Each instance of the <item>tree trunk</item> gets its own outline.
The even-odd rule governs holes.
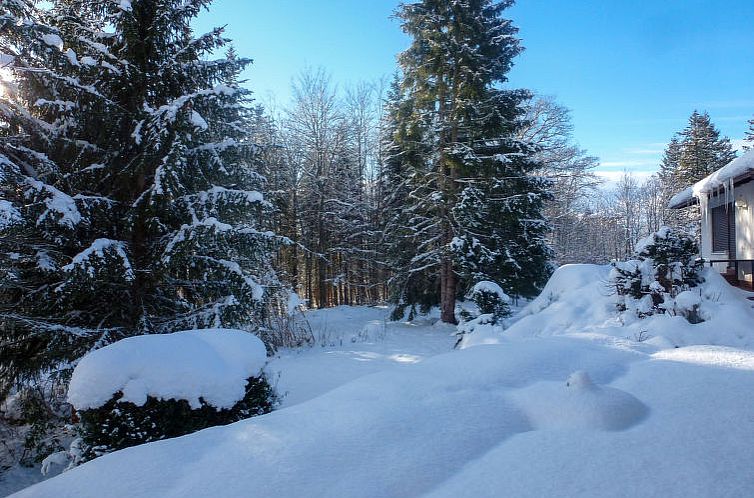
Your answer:
[[[441,264],[441,300],[440,304],[441,312],[441,320],[446,323],[454,324],[458,323],[455,316],[455,306],[457,283],[455,272],[454,273],[452,261],[449,257]]]

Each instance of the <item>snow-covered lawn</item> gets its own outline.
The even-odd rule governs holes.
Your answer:
[[[152,443],[107,455],[18,493],[36,497],[240,496],[279,497],[639,496],[726,497],[754,496],[754,419],[751,402],[754,397],[754,311],[740,293],[726,289],[712,276],[702,290],[707,323],[692,326],[679,317],[657,316],[638,322],[618,323],[606,304],[612,298],[601,290],[606,268],[583,266],[562,271],[539,300],[535,300],[510,322],[510,329],[468,338],[465,349],[452,350],[455,339],[446,325],[385,323],[386,309],[342,307],[308,314],[314,331],[327,345],[294,352],[283,352],[267,366],[271,373],[279,372],[278,390],[288,393],[281,408],[273,413],[171,440]]]

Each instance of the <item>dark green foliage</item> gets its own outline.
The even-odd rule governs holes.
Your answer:
[[[507,291],[516,296],[534,296],[548,278],[550,252],[545,239],[549,227],[541,215],[549,184],[535,173],[542,168],[535,158],[537,148],[518,137],[530,93],[503,88],[514,58],[522,49],[516,37],[517,30],[503,14],[511,1],[426,0],[401,6],[397,13],[404,31],[413,39],[410,47],[398,57],[403,76],[393,85],[389,97],[383,182],[390,187],[386,233],[389,263],[396,275],[391,283],[393,302],[408,306],[426,300],[440,305],[442,320],[454,323],[453,304],[470,282],[489,280],[500,282]]]
[[[248,378],[245,397],[229,409],[218,409],[202,401],[202,405],[199,409],[192,408],[186,400],[167,399],[163,400],[149,396],[145,404],[140,407],[130,402],[121,402],[122,393],[117,393],[102,407],[79,412],[82,438],[87,448],[85,459],[91,459],[106,453],[145,443],[192,433],[208,427],[228,424],[272,411],[278,401],[275,393],[265,376]]]
[[[495,324],[511,314],[510,307],[506,301],[497,293],[484,288],[482,289],[473,289],[469,297],[478,307],[481,314],[490,315],[492,318],[491,324]]]
[[[211,2],[204,0],[147,0],[129,3],[56,0],[42,7],[28,0],[13,0],[0,7],[0,53],[14,57],[4,68],[11,72],[18,89],[0,95],[0,398],[14,389],[34,388],[46,377],[65,386],[74,363],[86,353],[127,336],[208,327],[225,327],[258,330],[266,326],[272,309],[279,309],[281,286],[270,263],[281,239],[268,230],[269,205],[263,195],[267,181],[259,174],[259,148],[248,139],[251,125],[250,92],[242,87],[238,75],[251,61],[234,55],[221,28],[199,36],[192,33],[191,22]]]
[[[617,294],[622,297],[618,304],[619,312],[628,309],[628,299],[643,301],[636,307],[639,317],[667,313],[672,301],[679,293],[696,287],[704,281],[701,275],[703,268],[703,260],[697,259],[698,245],[691,234],[675,229],[664,227],[639,245],[637,252],[637,260],[626,262],[614,262],[611,282],[615,287]],[[701,320],[696,315],[686,317],[693,323]]]
[[[745,134],[744,139],[744,149],[749,150],[754,149],[754,117],[748,121],[749,127]]]

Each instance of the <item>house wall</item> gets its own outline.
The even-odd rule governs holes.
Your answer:
[[[723,194],[709,198],[706,208],[702,213],[701,228],[701,255],[705,260],[724,259],[729,259],[728,251],[720,252],[712,252],[712,231],[710,210],[728,202],[733,202],[741,196],[746,200],[748,205],[746,209],[733,207],[736,211],[736,259],[754,259],[754,182],[749,182],[735,188],[732,196]],[[748,264],[742,264],[739,268],[739,279],[752,282],[752,267]],[[716,263],[714,267],[723,273],[726,269],[726,263]]]
[[[750,182],[735,188],[735,194],[736,200],[741,196],[746,200],[748,205],[745,209],[741,208],[736,208],[736,259],[754,259],[754,182]],[[752,277],[753,269],[750,263],[743,263],[739,269],[739,279],[752,283]]]

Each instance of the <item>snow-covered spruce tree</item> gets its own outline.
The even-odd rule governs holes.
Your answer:
[[[406,308],[410,308],[408,318],[413,319],[417,312],[425,313],[439,302],[439,283],[436,265],[416,265],[414,259],[418,252],[435,243],[430,237],[417,247],[417,232],[432,226],[432,221],[414,203],[411,172],[423,171],[422,158],[428,154],[424,147],[420,130],[411,117],[414,111],[414,102],[401,88],[400,80],[397,75],[391,84],[387,96],[384,123],[381,137],[382,149],[379,189],[385,200],[380,222],[383,239],[380,247],[391,271],[388,281],[389,298],[395,305],[392,318],[398,320],[403,318]]]
[[[754,117],[748,121],[749,127],[745,134],[744,139],[744,149],[747,150],[754,148]]]
[[[404,207],[410,214],[411,239],[418,252],[407,267],[395,269],[402,273],[418,269],[438,276],[442,321],[455,323],[455,301],[460,291],[481,280],[491,280],[499,283],[510,293],[517,296],[532,296],[547,278],[550,252],[545,241],[547,226],[541,215],[548,183],[532,174],[540,166],[534,159],[536,148],[515,136],[524,112],[522,104],[529,96],[528,92],[501,89],[514,57],[522,50],[515,36],[517,29],[501,14],[513,1],[471,0],[426,0],[402,5],[398,12],[404,30],[412,39],[412,45],[398,57],[403,74],[402,89],[413,108],[406,125],[421,143],[418,164],[402,164],[401,176],[407,180],[411,189],[408,204]]]
[[[170,1],[100,2],[60,0],[43,12],[26,5],[13,18],[3,17],[2,52],[11,54],[18,96],[10,103],[3,102],[2,154],[3,210],[9,220],[0,230],[4,274],[0,298],[0,365],[4,389],[44,376],[64,377],[80,356],[121,336],[217,326],[258,329],[264,325],[266,306],[276,298],[278,283],[269,262],[280,240],[261,221],[267,205],[263,195],[264,179],[256,172],[257,148],[248,140],[248,92],[238,85],[238,73],[249,61],[231,55],[214,60],[207,57],[228,43],[219,30],[194,38],[189,23],[209,1]],[[17,22],[22,14],[30,22]]]
[[[123,71],[122,64],[111,57],[82,18],[35,6],[35,2],[3,1],[0,11],[0,64],[9,76],[0,93],[0,399],[16,388],[31,427],[25,444],[34,458],[55,449],[55,440],[45,436],[63,406],[58,384],[65,379],[57,375],[104,338],[117,338],[124,330],[127,300],[122,297],[134,276],[121,245],[110,240],[120,227],[115,203],[101,187],[107,141],[117,126],[117,120],[102,120],[102,116],[117,115],[117,106],[97,89],[99,84],[108,74]]]
[[[613,262],[613,270],[611,274],[611,282],[620,298],[618,305],[619,311],[633,310],[640,317],[661,313],[676,312],[684,316],[692,323],[702,321],[697,309],[688,309],[683,302],[678,310],[674,302],[680,294],[688,291],[703,282],[702,274],[703,264],[701,260],[697,260],[698,247],[692,234],[668,227],[663,227],[638,243],[636,249],[636,260],[624,262]]]
[[[694,111],[689,119],[688,125],[671,140],[667,147],[661,164],[660,175],[667,200],[675,194],[721,168],[737,156],[728,137],[722,137],[706,112],[702,113]],[[671,211],[667,213],[667,224],[683,230],[699,230],[699,209],[692,207],[681,211]]]
[[[736,155],[728,138],[722,137],[706,112],[702,113],[694,111],[690,117],[687,127],[679,133],[680,141],[680,151],[678,161],[678,167],[674,174],[676,181],[684,186],[688,186],[700,180],[735,159]]]

